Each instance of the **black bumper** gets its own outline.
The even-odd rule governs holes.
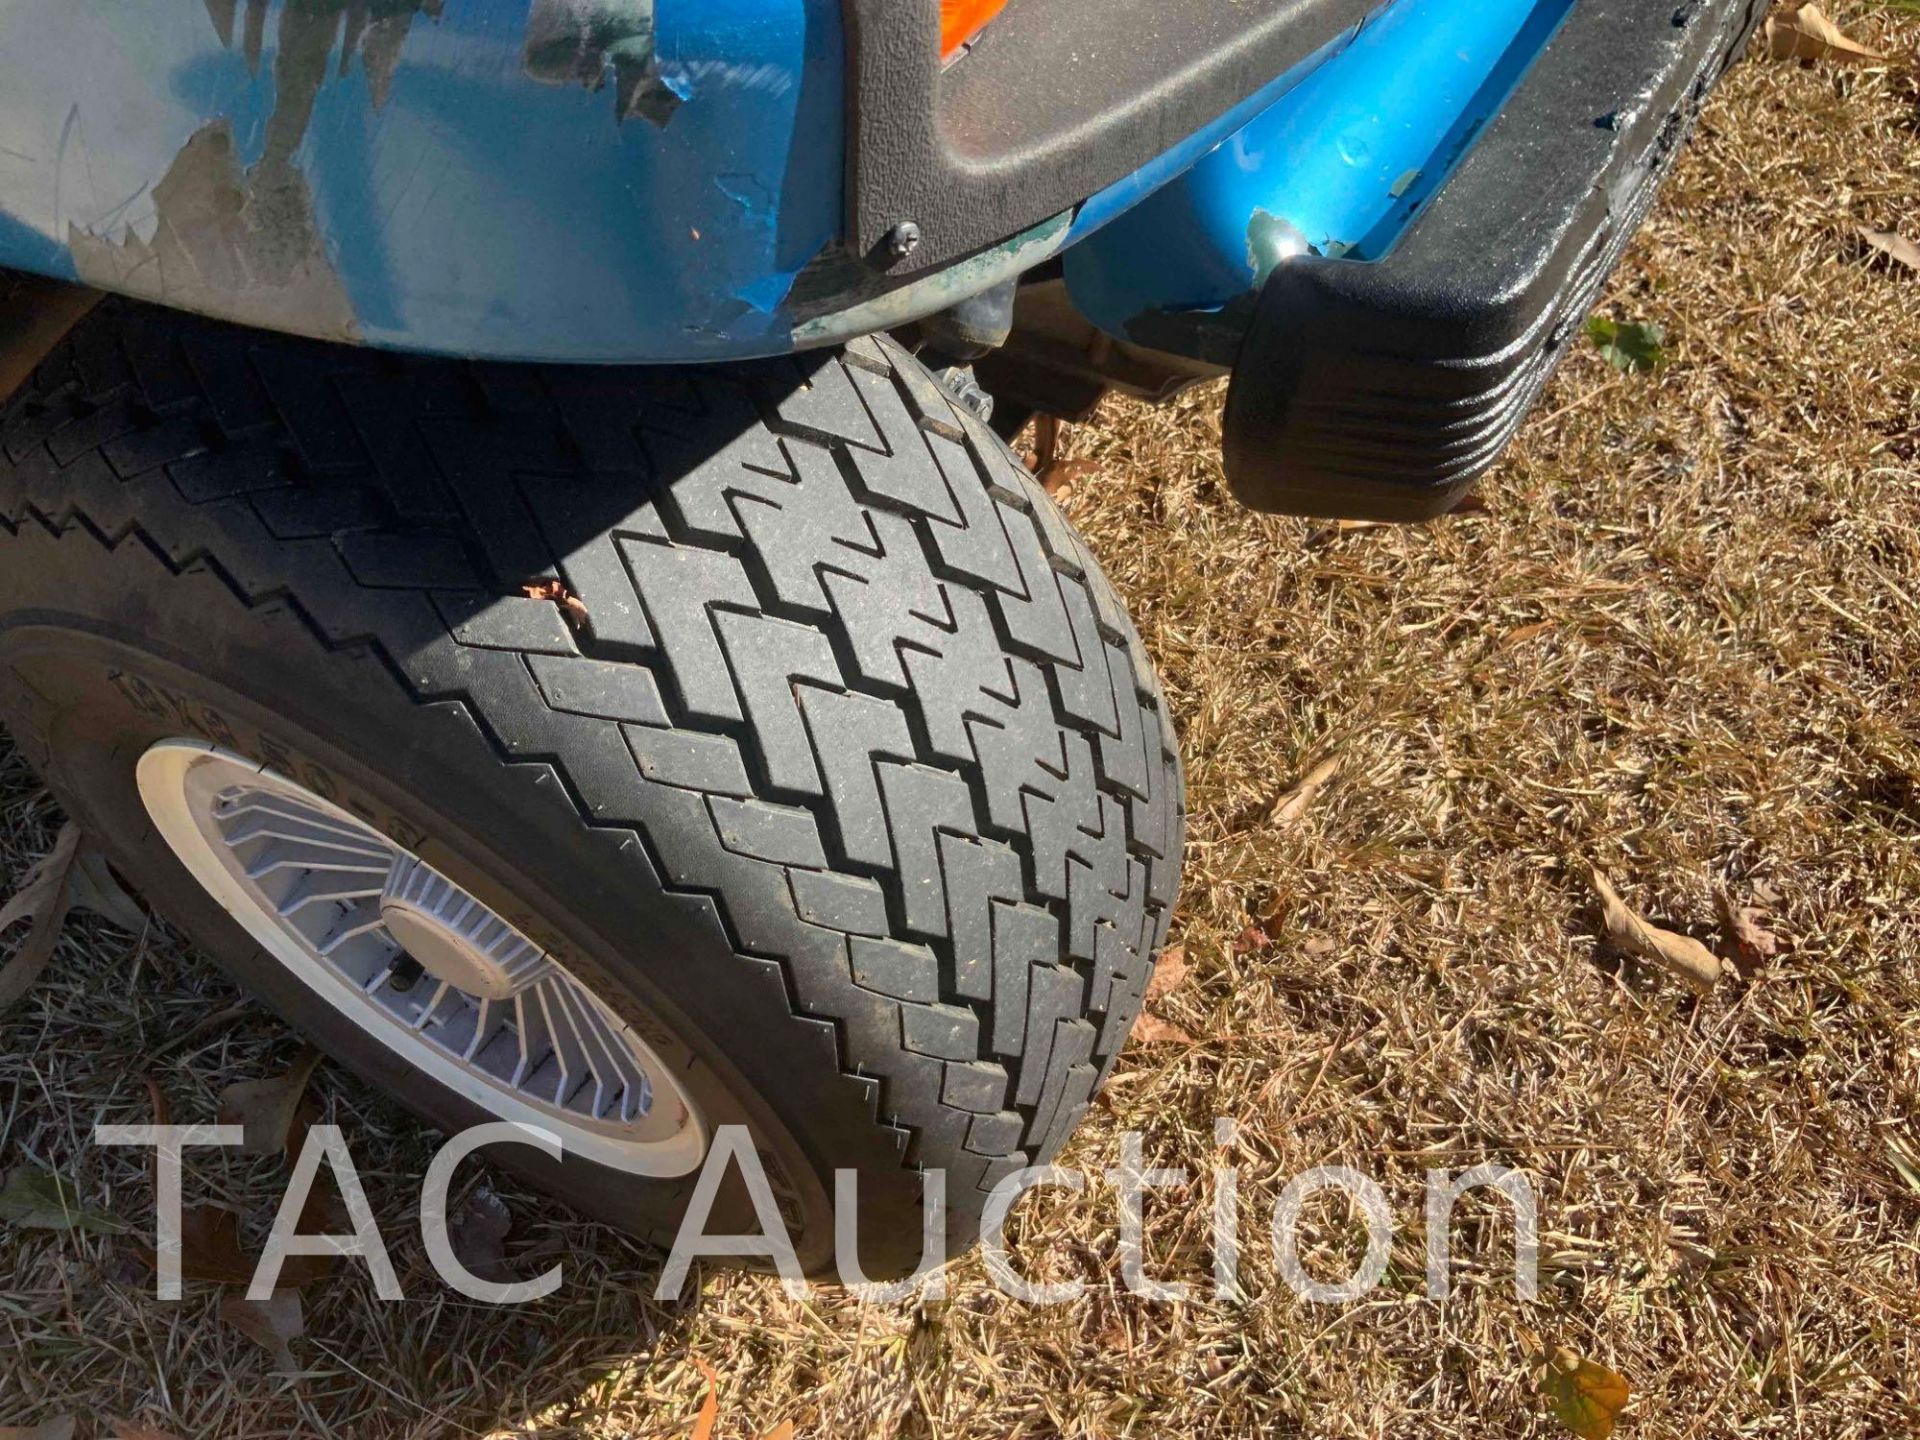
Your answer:
[[[1652,204],[1658,186],[1716,80],[1742,52],[1768,0],[1581,0],[1523,84],[1443,190],[1385,260],[1365,264],[1305,257],[1278,268],[1261,292],[1235,371],[1223,427],[1226,469],[1234,494],[1253,508],[1285,513],[1411,521],[1446,513],[1496,459],[1523,421]]]

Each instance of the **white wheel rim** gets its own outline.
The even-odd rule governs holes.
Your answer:
[[[370,824],[275,771],[203,741],[175,739],[153,745],[136,766],[139,792],[156,827],[198,882],[274,960],[369,1037],[496,1118],[541,1127],[558,1135],[566,1151],[630,1173],[673,1178],[697,1169],[707,1145],[700,1111],[656,1052],[587,985],[462,888]]]

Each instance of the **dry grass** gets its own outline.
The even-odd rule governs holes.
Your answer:
[[[1149,1305],[1119,1288],[1110,1195],[1039,1195],[1015,1225],[1026,1264],[1090,1281],[1083,1302],[1037,1311],[994,1295],[970,1262],[941,1306],[866,1308],[827,1293],[801,1305],[759,1278],[717,1277],[680,1309],[649,1300],[658,1257],[511,1191],[520,1242],[566,1249],[563,1296],[506,1318],[452,1297],[427,1275],[410,1216],[424,1146],[403,1117],[330,1067],[318,1082],[354,1139],[411,1298],[381,1305],[362,1276],[317,1296],[295,1381],[214,1318],[209,1294],[161,1305],[112,1240],[0,1233],[0,1416],[139,1414],[191,1436],[479,1434],[531,1422],[548,1435],[686,1435],[709,1362],[721,1378],[721,1437],[753,1435],[791,1418],[803,1437],[1123,1435],[1483,1436],[1556,1433],[1524,1374],[1517,1324],[1561,1338],[1630,1378],[1632,1436],[1872,1437],[1920,1434],[1920,1201],[1890,1157],[1920,1134],[1920,279],[1866,259],[1855,224],[1920,232],[1920,110],[1908,76],[1750,66],[1733,77],[1607,304],[1669,327],[1674,362],[1655,378],[1621,377],[1582,353],[1486,490],[1488,510],[1404,532],[1257,518],[1230,505],[1216,465],[1217,393],[1159,412],[1115,404],[1071,446],[1103,463],[1066,501],[1132,604],[1168,681],[1190,765],[1195,829],[1179,936],[1192,970],[1164,1010],[1200,1042],[1132,1049],[1066,1163],[1104,1169],[1125,1126],[1143,1129],[1151,1162],[1195,1171],[1190,1188],[1148,1208],[1153,1273],[1204,1280],[1214,1117],[1239,1120],[1247,1302]],[[145,1118],[141,1070],[157,1072],[180,1117],[206,1118],[222,1083],[279,1069],[293,1042],[259,1015],[148,1057],[235,995],[207,963],[161,934],[139,941],[79,920],[42,988],[0,1030],[3,1153],[73,1172],[94,1204],[144,1196],[138,1160],[82,1143],[88,1125]],[[1358,1166],[1387,1188],[1399,1226],[1387,1285],[1355,1307],[1316,1308],[1276,1286],[1262,1235],[1283,1177],[1327,1162]],[[1767,900],[1782,954],[1705,1002],[1601,955],[1581,866],[1594,859],[1643,911],[1717,944],[1711,888]],[[1439,1306],[1420,1294],[1422,1174],[1495,1159],[1524,1169],[1542,1197],[1542,1297],[1523,1305],[1503,1264],[1512,1233],[1499,1204],[1462,1205],[1453,1298]],[[19,760],[0,764],[0,876],[16,876],[51,836],[53,809]],[[1325,753],[1344,768],[1300,824],[1275,830],[1247,818]],[[260,1212],[277,1196],[278,1166],[196,1164],[196,1182]],[[1346,1214],[1309,1209],[1304,1251],[1329,1274],[1357,1253]],[[1883,14],[1859,26],[1891,49],[1912,50],[1915,23]],[[1251,918],[1266,921],[1271,944],[1236,944]]]

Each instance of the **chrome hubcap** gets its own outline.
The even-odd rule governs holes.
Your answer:
[[[640,1174],[678,1175],[696,1168],[704,1151],[703,1125],[684,1091],[646,1041],[580,979],[486,904],[373,826],[286,777],[203,742],[171,740],[152,747],[138,765],[140,792],[155,823],[196,878],[280,962],[365,1032],[500,1118],[539,1124],[559,1134],[566,1149]]]

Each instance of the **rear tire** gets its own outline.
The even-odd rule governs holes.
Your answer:
[[[135,783],[139,758],[166,740],[199,739],[289,777],[414,852],[556,956],[649,1042],[711,1126],[750,1127],[808,1273],[831,1272],[833,1171],[859,1171],[862,1265],[876,1278],[907,1273],[920,1257],[921,1168],[947,1171],[949,1251],[968,1246],[994,1181],[1057,1153],[1126,1039],[1174,903],[1184,824],[1179,763],[1155,679],[1120,605],[1084,547],[1007,449],[891,341],[722,373],[479,366],[324,346],[110,301],[88,318],[0,411],[0,712],[60,800],[155,903],[260,996],[362,1076],[443,1129],[492,1118],[486,1108],[367,1040],[212,900],[153,824]],[[583,1212],[666,1243],[696,1177],[648,1175],[507,1146],[489,1153]],[[710,1230],[756,1230],[742,1190],[730,1186]]]

